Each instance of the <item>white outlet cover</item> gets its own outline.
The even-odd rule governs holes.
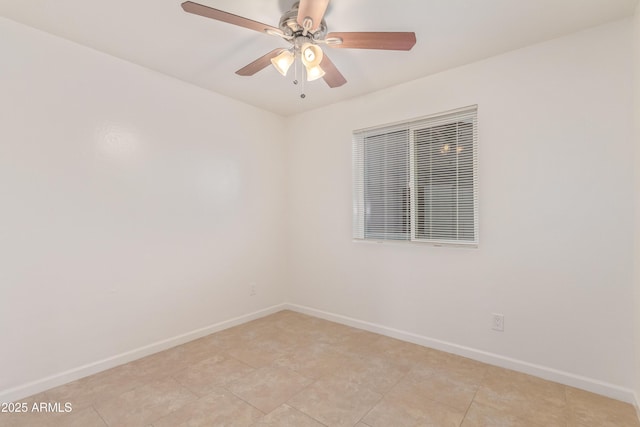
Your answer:
[[[498,331],[503,332],[504,330],[504,316],[503,314],[493,313],[492,316],[492,329]]]

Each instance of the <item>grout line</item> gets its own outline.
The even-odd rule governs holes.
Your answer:
[[[244,402],[248,405],[254,408],[259,411],[262,415],[263,416],[268,415],[268,413],[262,410],[249,402],[243,398],[232,391],[229,390],[229,392],[235,396],[235,397]]]
[[[102,415],[93,404],[90,406],[103,422],[106,427],[110,426],[109,425],[106,421]]]
[[[285,403],[285,404],[293,409],[293,410],[298,412],[306,416],[320,424],[325,427],[329,427],[328,425],[317,419],[311,415],[299,409],[292,406],[287,403]]]
[[[314,419],[315,420],[315,418],[305,412],[301,409],[297,407],[290,403],[290,400],[297,396],[301,394],[312,386],[316,384],[322,378],[309,378],[312,380],[308,385],[304,387],[298,392],[286,400],[285,403],[286,404],[299,411]],[[321,422],[317,420],[316,420],[316,421]]]
[[[386,394],[379,393],[381,397],[375,402],[370,409],[366,411],[366,413],[355,423],[362,423],[366,425],[368,425],[363,421],[369,414],[374,409],[381,403],[384,398],[385,398]]]
[[[477,395],[484,383],[487,376],[489,372],[489,368],[485,367],[481,378],[474,393],[474,395],[469,404],[467,408],[463,417],[460,425],[462,425],[467,417],[468,414],[471,407],[475,400]]]
[[[462,425],[467,417],[469,411],[471,407],[474,402],[478,392],[482,386],[483,385],[479,384],[476,389],[474,393],[473,397],[469,403],[469,404],[460,423],[460,427]]]
[[[322,426],[329,427],[328,425],[312,416],[312,415],[307,413],[301,409],[295,406],[288,402],[292,399],[292,398],[302,393],[313,385],[319,381],[319,377],[318,379],[314,379],[310,384],[305,387],[293,396],[290,397],[284,404],[285,404],[295,410],[303,414],[322,425]]]

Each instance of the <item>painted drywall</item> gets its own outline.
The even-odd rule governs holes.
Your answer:
[[[628,19],[533,46],[291,118],[288,124],[289,300],[294,304],[497,355],[610,386],[624,394],[633,387],[633,313],[632,292],[633,202],[632,89],[632,21]],[[480,246],[475,249],[392,243],[365,243],[351,241],[351,131],[478,104],[479,144]],[[491,331],[491,313],[504,313],[505,332]]]
[[[640,418],[640,3],[636,8],[636,12],[634,18],[634,92],[635,96],[634,111],[635,137],[635,248],[634,255],[635,317],[635,392],[636,408]]]
[[[284,145],[281,141],[283,118],[0,18],[0,260],[0,393],[111,357],[281,303],[284,289]],[[256,296],[248,295],[252,281],[256,287]],[[3,397],[24,394],[20,389]],[[22,391],[37,391],[37,385]]]

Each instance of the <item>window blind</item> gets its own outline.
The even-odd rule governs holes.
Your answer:
[[[477,106],[395,124],[353,132],[353,237],[357,239],[414,241],[447,244],[478,245],[477,146]]]

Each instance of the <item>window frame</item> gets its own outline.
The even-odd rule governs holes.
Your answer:
[[[476,248],[479,246],[479,212],[478,157],[478,105],[474,105],[408,120],[352,131],[352,199],[353,203],[352,224],[352,237],[355,242],[399,243],[412,243],[422,245]],[[472,154],[471,168],[472,172],[473,240],[453,239],[425,239],[417,236],[417,219],[418,211],[416,189],[417,156],[415,135],[418,130],[432,128],[437,126],[469,120],[472,126],[471,138]],[[408,165],[409,183],[409,240],[403,240],[366,237],[365,210],[364,202],[365,192],[365,152],[364,145],[367,138],[389,134],[406,129],[408,132],[409,158]],[[460,179],[460,174],[456,171],[456,180]],[[456,223],[461,222],[456,215]]]

